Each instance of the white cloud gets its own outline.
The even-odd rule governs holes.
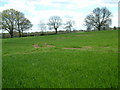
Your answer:
[[[64,22],[66,17],[66,16],[70,16],[68,17],[76,22],[76,24],[75,22],[76,27],[83,28],[80,26],[82,26],[84,21],[85,15],[83,13],[68,11],[62,11],[56,10],[53,10],[49,11],[44,11],[38,12],[34,12],[34,16],[35,17],[29,16],[26,17],[32,21],[32,24],[33,22],[35,26],[36,24],[36,27],[33,29],[37,28],[35,29],[39,28],[37,26],[39,24],[40,20],[44,20],[47,24],[49,18],[51,17],[49,16],[56,16],[54,15],[59,16],[63,19]]]
[[[112,27],[117,26],[118,26],[118,12],[117,12],[113,14],[112,21]]]
[[[118,0],[100,0],[103,1],[104,3],[111,4],[116,4],[120,1]]]
[[[92,6],[98,7],[99,6],[114,7],[116,6],[117,8],[117,4],[118,0],[82,0],[84,1],[78,0],[0,0],[0,3],[5,2],[6,2],[8,3],[3,6],[0,6],[0,11],[4,11],[3,10],[12,8],[20,11],[24,13],[25,13],[25,15],[34,25],[33,29],[36,30],[38,29],[37,24],[38,26],[40,19],[45,20],[46,23],[47,21],[50,16],[54,16],[57,15],[64,19],[67,15],[68,18],[68,16],[75,20],[76,24],[76,27],[80,29],[85,28],[83,27],[84,19],[88,13],[92,11],[89,10],[92,10],[91,7]],[[116,12],[113,17],[113,25],[115,25],[116,26],[118,18],[117,12]],[[80,13],[79,10],[83,10],[88,9],[88,8],[90,9],[85,13],[81,11]],[[43,10],[41,8],[43,7],[41,6],[45,6],[48,7]],[[48,9],[51,7],[53,7],[53,9]],[[59,8],[57,9],[59,10],[54,10],[55,7],[55,9]],[[62,10],[59,9],[60,8],[62,8]],[[38,8],[38,10],[35,9]]]
[[[109,7],[117,7],[118,5],[119,0],[96,0],[99,5]]]

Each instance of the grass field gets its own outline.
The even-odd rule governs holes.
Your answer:
[[[104,31],[86,32],[72,33],[56,35],[47,36],[27,37],[19,38],[7,39],[3,39],[3,60],[2,75],[3,73],[2,82],[3,88],[116,88],[118,85],[118,32],[119,31],[115,30]],[[35,48],[34,46],[35,45],[39,48]]]

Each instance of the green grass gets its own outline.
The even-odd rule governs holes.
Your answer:
[[[117,30],[113,30],[111,31],[101,31],[91,32],[77,33],[73,33],[57,35],[45,36],[29,37],[19,38],[7,39],[3,39],[3,68],[2,66],[3,74],[2,81],[3,88],[116,88],[118,85],[118,48],[118,32]],[[33,46],[34,44],[38,44],[40,48],[34,48]],[[64,48],[81,48],[79,49],[62,49]],[[47,47],[47,45],[50,45],[55,46],[53,47]],[[44,43],[48,43],[45,47]]]

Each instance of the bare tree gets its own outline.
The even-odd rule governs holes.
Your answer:
[[[92,25],[88,24],[86,24],[87,28],[87,31],[91,31],[92,27]]]
[[[61,21],[62,23],[62,19],[58,16],[51,16],[49,19],[48,25],[50,28],[54,28],[56,32],[57,35],[57,29],[58,29],[60,25],[62,25]]]
[[[46,25],[41,19],[40,24],[38,24],[39,27],[42,33],[43,34],[45,33],[43,33],[45,29],[46,31]]]
[[[85,19],[85,23],[87,24],[85,24],[88,28],[90,25],[91,28],[95,28],[99,30],[99,31],[103,28],[101,27],[105,28],[103,27],[107,27],[112,24],[110,23],[112,22],[111,19],[112,14],[111,13],[106,7],[102,7],[104,8],[99,9],[101,8],[97,8],[93,10],[92,14],[88,15]]]
[[[25,31],[31,28],[32,28],[33,24],[31,24],[31,23],[27,18],[23,18],[21,21],[20,26],[20,31],[21,29],[22,36],[24,36],[23,33],[23,31]]]
[[[74,21],[69,19],[70,20],[67,20],[65,24],[65,28],[71,32],[71,29],[75,23]]]

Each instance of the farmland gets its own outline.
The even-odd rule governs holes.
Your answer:
[[[109,30],[107,31],[82,32],[72,33],[54,35],[30,37],[25,37],[8,39],[4,39],[2,40],[3,44],[2,61],[2,87],[5,88],[116,88],[118,84],[118,31],[116,30]]]

